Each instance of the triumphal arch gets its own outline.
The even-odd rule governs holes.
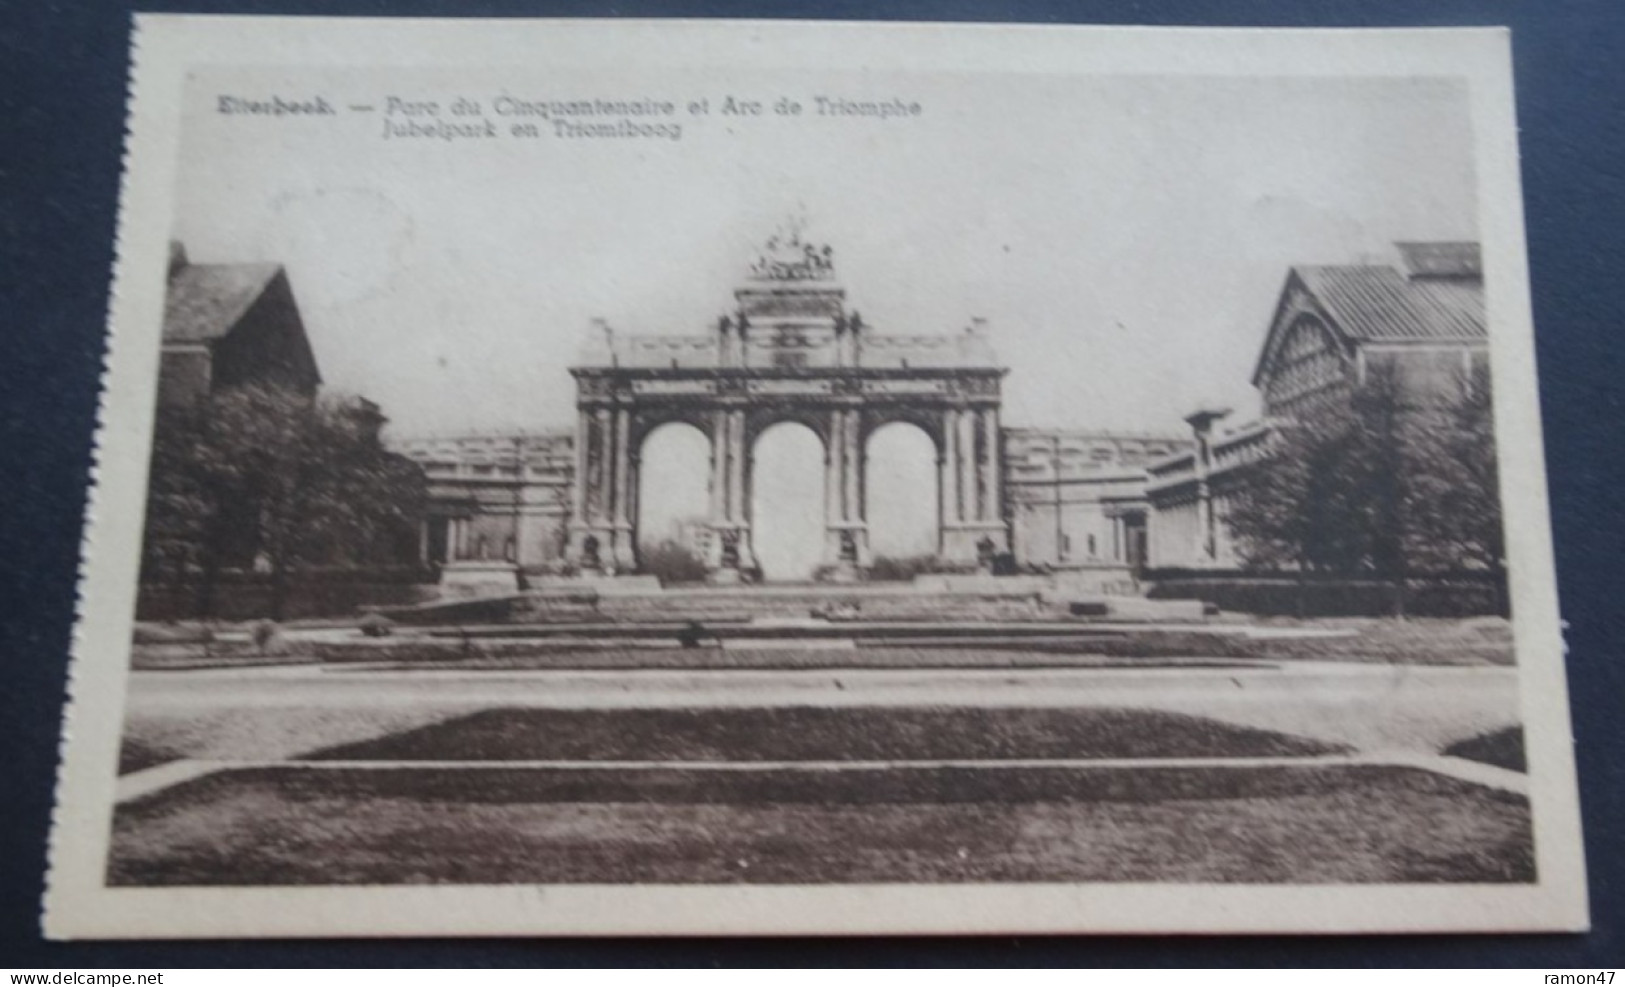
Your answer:
[[[717,581],[729,582],[757,569],[751,513],[755,438],[781,421],[804,424],[820,438],[824,451],[824,572],[851,575],[871,563],[865,489],[868,438],[876,429],[894,422],[914,423],[936,446],[938,554],[947,562],[976,566],[1009,549],[1009,536],[1002,501],[1000,405],[1004,368],[997,365],[980,318],[958,333],[939,335],[879,334],[848,306],[829,246],[809,242],[794,228],[770,238],[734,295],[735,305],[706,335],[650,336],[623,334],[596,322],[581,365],[571,368],[577,389],[574,489],[566,555],[582,569],[636,570],[640,451],[644,439],[662,425],[680,421],[697,427],[710,441],[707,566]]]

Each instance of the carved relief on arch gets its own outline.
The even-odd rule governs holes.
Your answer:
[[[578,398],[606,398],[611,396],[613,392],[613,385],[610,378],[602,376],[580,376],[578,380]]]
[[[957,381],[959,394],[971,397],[996,397],[999,393],[999,381],[997,377],[975,376],[961,378]]]

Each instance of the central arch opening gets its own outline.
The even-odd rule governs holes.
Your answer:
[[[869,545],[875,561],[875,578],[905,578],[926,566],[939,550],[939,500],[935,442],[923,429],[911,423],[895,422],[876,428],[867,442],[866,497]]]
[[[757,439],[753,447],[752,495],[751,500],[752,542],[764,579],[782,581],[810,581],[822,557],[824,533],[824,445],[816,433],[801,423],[781,422],[766,429]]]
[[[706,576],[704,560],[711,532],[707,522],[709,515],[710,440],[697,428],[684,422],[662,424],[647,435],[641,445],[637,506],[637,546],[640,570],[658,577],[665,583],[702,581]]]

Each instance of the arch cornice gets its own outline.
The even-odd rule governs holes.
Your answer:
[[[1281,291],[1271,322],[1250,380],[1255,387],[1260,387],[1277,361],[1282,348],[1307,317],[1313,318],[1327,334],[1334,350],[1346,356],[1350,349],[1348,340],[1325,307],[1309,288],[1295,269],[1290,271]]]
[[[996,407],[1002,402],[1002,380],[1008,369],[997,367],[945,368],[658,368],[579,367],[570,369],[576,380],[578,407],[630,407],[639,412],[666,407],[673,416],[683,409],[824,408],[873,408],[883,414],[896,415],[895,408]]]

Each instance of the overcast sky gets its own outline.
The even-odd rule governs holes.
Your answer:
[[[1476,238],[1474,182],[1465,89],[1443,80],[1102,77],[783,76],[743,73],[722,83],[678,75],[553,76],[531,67],[432,76],[425,72],[202,71],[189,86],[174,231],[197,261],[274,261],[286,265],[327,385],[380,401],[399,434],[569,425],[574,401],[568,366],[590,317],[604,317],[621,332],[702,333],[724,312],[758,244],[792,211],[806,214],[809,238],[834,245],[838,275],[874,332],[953,332],[982,315],[1005,364],[1008,424],[1183,431],[1180,418],[1201,403],[1255,407],[1248,378],[1288,265],[1376,257],[1394,240]],[[340,107],[398,96],[448,101],[460,92],[490,107],[492,96],[711,99],[710,117],[680,116],[682,140],[383,140],[380,114],[272,120],[214,113],[218,96],[321,95]],[[829,92],[920,101],[919,118],[887,121],[812,116],[811,96]],[[809,105],[802,117],[733,122],[715,113],[727,91],[770,101],[784,93]]]

